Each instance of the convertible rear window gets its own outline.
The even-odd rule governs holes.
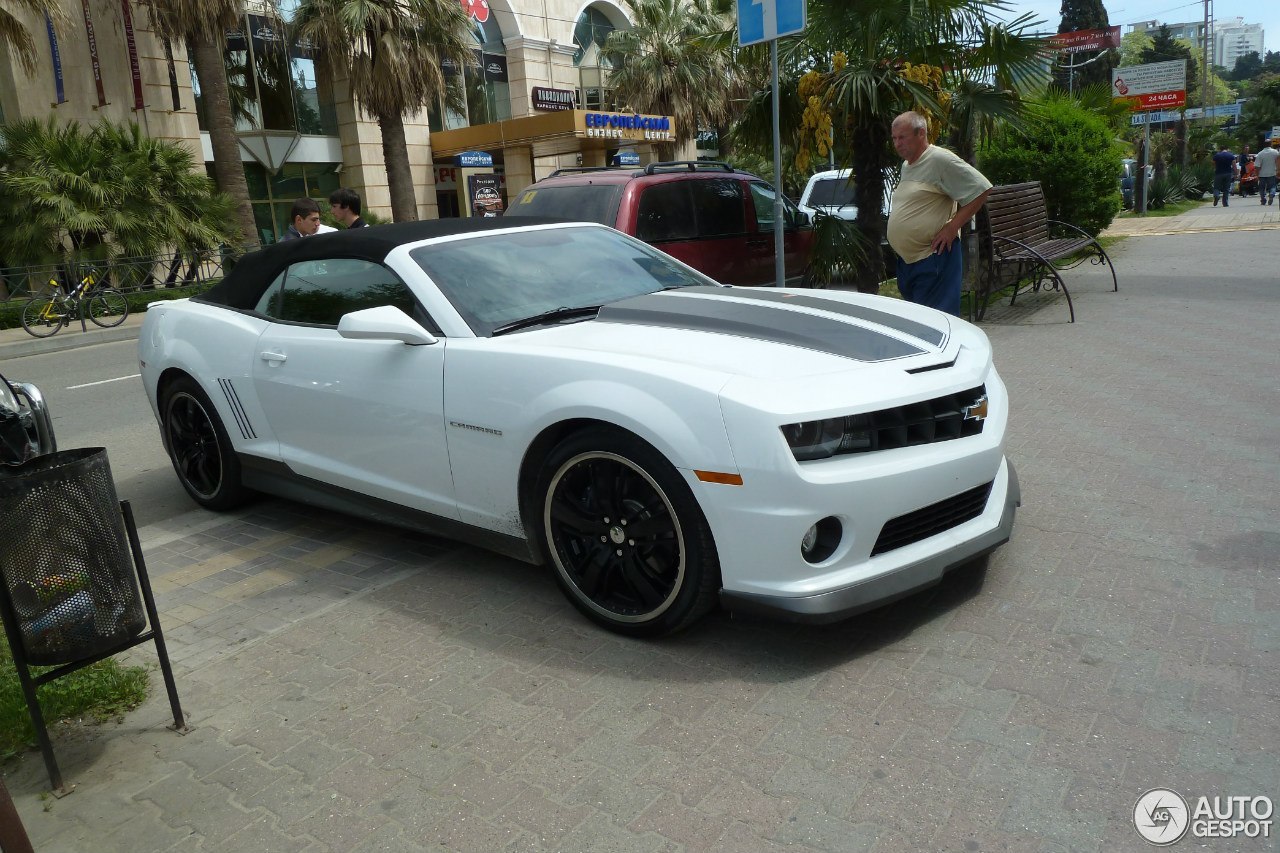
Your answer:
[[[607,228],[574,226],[530,230],[504,231],[434,243],[411,251],[410,256],[420,265],[477,335],[486,336],[499,326],[558,309],[596,306],[673,287],[715,285],[711,280],[646,244]]]
[[[615,225],[623,185],[618,183],[598,183],[594,184],[531,187],[522,192],[506,212],[504,216],[544,216],[591,222],[611,226]]]

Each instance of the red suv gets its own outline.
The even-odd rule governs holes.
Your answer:
[[[719,161],[656,162],[643,168],[593,167],[562,169],[521,191],[504,215],[509,216],[546,216],[605,224],[651,244],[721,283],[741,285],[768,285],[774,283],[773,187],[761,179]],[[813,246],[813,235],[808,218],[784,197],[784,250],[787,285],[800,286]]]

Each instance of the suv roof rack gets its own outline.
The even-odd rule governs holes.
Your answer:
[[[557,169],[548,177],[554,177],[563,174],[608,171],[620,171],[625,167],[609,166],[581,166],[577,167],[566,167]]]
[[[665,171],[676,171],[684,169],[691,172],[700,169],[713,169],[732,173],[736,171],[733,167],[721,161],[698,160],[700,161],[668,161],[647,164],[644,169],[644,175],[651,175],[660,170]]]

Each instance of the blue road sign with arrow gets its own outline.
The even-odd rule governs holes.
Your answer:
[[[740,45],[746,46],[802,32],[806,23],[806,0],[737,0]]]

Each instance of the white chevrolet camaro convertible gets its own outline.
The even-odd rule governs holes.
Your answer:
[[[380,226],[289,241],[245,257],[225,279],[200,297],[156,304],[146,314],[139,345],[142,377],[178,478],[194,500],[208,509],[231,509],[256,490],[468,541],[534,563],[549,563],[568,598],[588,618],[627,635],[659,635],[685,627],[717,605],[809,621],[833,621],[919,589],[1008,540],[1019,498],[1016,476],[1004,453],[1008,400],[985,335],[972,325],[916,305],[853,293],[723,287],[642,242],[602,226],[520,218],[433,221]]]

